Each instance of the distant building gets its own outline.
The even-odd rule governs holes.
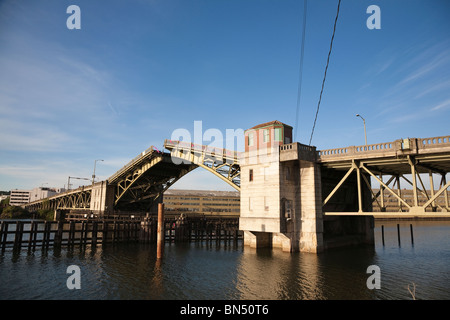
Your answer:
[[[10,206],[20,206],[20,205],[28,203],[30,198],[31,191],[29,190],[19,190],[15,189],[17,190],[11,190],[10,195],[10,203],[9,201]]]
[[[164,194],[164,207],[166,215],[177,215],[184,214],[188,216],[231,216],[238,217],[240,213],[240,196],[239,192],[231,191],[214,191],[192,190],[173,190],[169,189]]]
[[[39,188],[35,188],[30,191],[30,195],[29,202],[33,202],[39,200],[55,195],[64,191],[66,190],[62,188],[53,188],[41,187],[37,187]]]
[[[27,203],[32,202],[46,198],[57,194],[65,191],[65,188],[57,188],[40,187],[30,190],[11,190],[10,199],[10,206],[19,206]]]

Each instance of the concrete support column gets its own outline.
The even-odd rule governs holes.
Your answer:
[[[244,231],[244,245],[248,245],[252,248],[262,248],[271,247],[272,245],[272,233],[266,232],[265,232]]]
[[[106,212],[112,211],[114,206],[114,186],[109,185],[107,181],[101,181],[96,183],[92,186],[90,206],[91,211],[99,215],[103,215]]]
[[[300,186],[301,216],[300,231],[299,248],[301,252],[308,252],[317,253],[323,251],[323,226],[322,203],[321,178],[320,169],[316,163],[307,161],[300,161]]]

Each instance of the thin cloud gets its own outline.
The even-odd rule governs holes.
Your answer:
[[[421,92],[414,97],[417,99],[427,95],[431,93],[435,93],[441,91],[450,92],[450,80],[448,81],[438,81],[437,83],[429,85],[429,86],[420,91]]]
[[[444,101],[431,109],[432,111],[436,111],[437,110],[446,108],[450,106],[450,99],[449,99],[445,101]]]

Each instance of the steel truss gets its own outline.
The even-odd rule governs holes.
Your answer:
[[[34,212],[41,209],[65,210],[72,209],[81,209],[85,210],[90,208],[92,190],[91,186],[86,186],[88,187],[83,187],[60,194],[44,199],[33,202],[29,204],[23,206],[28,210]]]
[[[327,196],[323,202],[324,207],[355,171],[358,194],[358,212],[353,212],[348,214],[393,215],[405,216],[409,215],[418,216],[425,216],[432,212],[442,212],[443,217],[445,212],[450,212],[448,190],[450,183],[446,181],[446,176],[450,162],[450,155],[423,155],[419,156],[408,155],[392,159],[379,159],[351,160],[350,167],[342,178]],[[372,203],[379,212],[367,212],[363,211],[362,182],[370,190]],[[426,174],[429,178],[430,187],[428,192],[420,174]],[[379,189],[373,189],[367,175],[374,179],[380,185]],[[401,179],[413,188],[409,191],[400,188]],[[434,189],[434,178],[437,174],[440,178],[438,190]],[[397,203],[396,210],[388,212],[388,200],[390,209],[394,198]],[[342,170],[344,166],[335,164],[330,166]],[[327,212],[328,215],[344,213]],[[411,175],[411,180],[404,176]]]
[[[116,209],[127,208],[127,209],[134,208],[149,210],[158,198],[171,186],[183,176],[198,166],[194,165],[187,165],[177,166],[170,161],[170,157],[167,153],[163,153],[152,149],[148,149],[139,156],[134,159],[116,174],[109,179],[108,183],[114,185],[114,206]]]
[[[240,190],[240,174],[239,153],[234,151],[218,148],[171,140],[165,140],[164,147],[169,150],[172,158],[175,162],[189,164],[194,164],[207,170],[226,182],[239,192]]]

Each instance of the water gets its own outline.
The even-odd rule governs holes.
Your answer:
[[[333,250],[323,254],[285,253],[278,250],[257,250],[232,244],[216,246],[215,242],[201,243],[166,244],[164,258],[157,261],[155,245],[133,243],[81,248],[76,245],[73,249],[47,250],[37,249],[31,253],[25,249],[16,254],[8,250],[0,255],[0,299],[7,300],[99,299],[206,300],[295,300],[299,299],[316,300],[341,299],[376,300],[412,300],[412,294],[407,290],[415,285],[415,298],[425,300],[450,299],[450,221],[396,222],[392,221],[377,221],[375,232],[375,246],[362,246]],[[68,290],[66,283],[69,276],[66,268],[71,265],[79,265],[81,273],[81,289]],[[368,289],[366,282],[370,275],[366,272],[369,265],[380,266],[381,289]],[[414,246],[411,242],[409,226],[412,222],[414,229]],[[401,225],[401,244],[397,239],[397,223]],[[385,231],[385,247],[381,242],[381,223]]]

